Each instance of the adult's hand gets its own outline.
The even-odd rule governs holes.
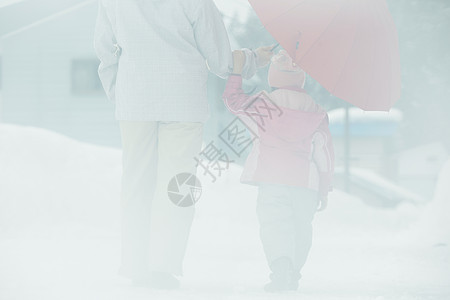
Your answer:
[[[274,47],[274,45],[269,45],[271,46],[265,46],[257,48],[254,52],[255,52],[256,56],[256,64],[258,68],[263,67],[269,64],[271,60],[271,59],[274,55],[274,53],[272,50]]]

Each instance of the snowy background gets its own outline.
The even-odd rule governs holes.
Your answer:
[[[393,209],[371,208],[358,199],[337,190],[330,195],[329,210],[316,215],[314,223],[314,242],[310,257],[304,269],[300,291],[270,296],[261,291],[269,273],[259,240],[255,207],[256,189],[238,182],[242,167],[234,165],[215,183],[210,183],[210,178],[202,177],[203,195],[199,202],[186,258],[181,291],[165,292],[133,287],[117,275],[120,254],[119,217],[119,199],[121,154],[119,150],[85,144],[42,129],[1,124],[0,132],[0,299],[231,299],[372,299],[377,300],[450,299],[450,230],[448,224],[448,213],[450,209],[450,160],[442,169],[434,199],[425,205],[402,204]]]

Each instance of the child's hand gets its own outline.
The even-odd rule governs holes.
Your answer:
[[[263,67],[269,64],[271,60],[271,59],[274,55],[274,53],[272,50],[274,47],[274,45],[269,45],[271,46],[265,46],[257,48],[254,52],[255,52],[256,56],[256,63],[258,68]]]
[[[234,50],[233,53],[233,73],[236,74],[241,74],[246,61],[245,53],[243,51],[239,50]]]
[[[328,204],[328,197],[326,196],[319,196],[319,205],[317,209],[317,211],[322,212],[320,211],[324,211],[327,208]]]

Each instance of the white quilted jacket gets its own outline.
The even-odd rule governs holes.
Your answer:
[[[116,116],[117,120],[140,121],[170,121],[203,122],[208,118],[207,87],[208,69],[220,77],[226,77],[232,64],[232,56],[227,33],[220,14],[212,0],[99,0],[99,10],[95,33],[95,50],[100,60],[99,75],[109,99],[114,100],[116,104]],[[255,58],[251,52],[247,51],[246,77],[252,76],[255,71]]]

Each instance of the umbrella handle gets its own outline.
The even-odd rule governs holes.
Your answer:
[[[300,45],[300,41],[302,37],[302,33],[300,30],[298,33],[298,39],[296,43],[296,50],[298,50]]]

